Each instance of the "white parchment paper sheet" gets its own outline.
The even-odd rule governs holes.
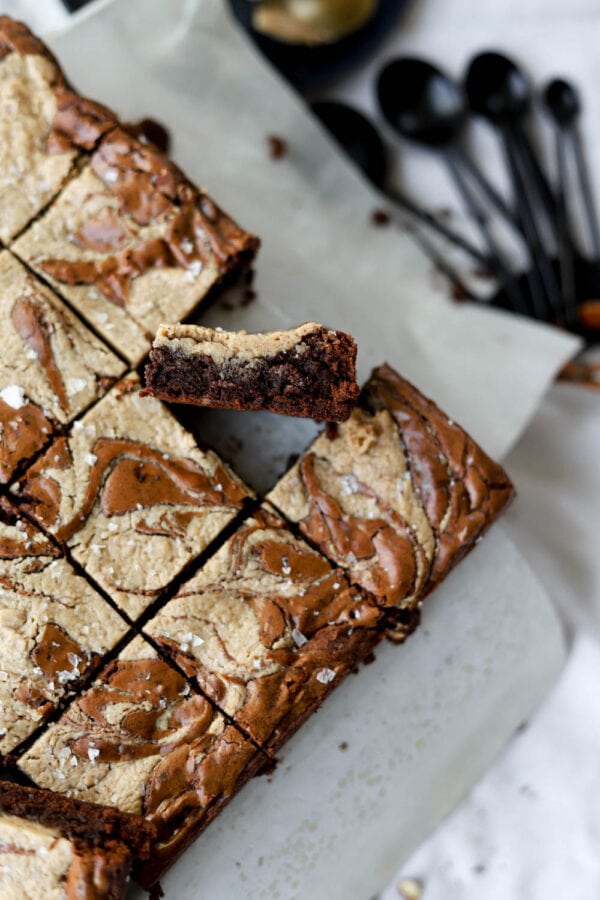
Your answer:
[[[100,3],[52,42],[71,77],[81,90],[116,107],[127,118],[156,117],[171,127],[176,160],[232,213],[264,238],[256,285],[260,299],[242,310],[226,311],[221,303],[202,318],[225,327],[269,328],[313,318],[353,331],[360,344],[360,376],[386,358],[433,396],[495,455],[504,454],[522,430],[556,369],[576,350],[577,342],[557,331],[486,310],[454,306],[412,240],[393,229],[372,229],[368,218],[379,201],[306,114],[298,98],[269,71],[232,27],[219,0],[132,0]],[[366,900],[483,771],[517,725],[539,701],[563,664],[562,640],[557,623],[543,593],[500,526],[426,604],[424,627],[404,648],[382,647],[376,663],[348,681],[290,744],[272,780],[256,779],[164,880],[168,898],[337,898]],[[237,436],[246,444],[233,462],[258,488],[267,487],[286,456],[309,440],[313,426],[271,416],[193,416],[197,430],[232,456]],[[269,158],[266,137],[278,133],[289,143],[289,155],[276,163]]]

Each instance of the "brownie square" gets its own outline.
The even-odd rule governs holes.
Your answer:
[[[21,504],[49,532],[70,548],[74,557],[130,618],[138,617],[155,597],[201,552],[237,514],[251,493],[212,451],[202,452],[193,438],[158,400],[139,397],[139,379],[131,374],[119,382],[106,397],[73,426],[68,436],[57,439],[28,471],[17,487]]]
[[[35,730],[55,709],[60,700],[77,686],[126,633],[126,625],[119,615],[72,568],[45,536],[24,520],[5,498],[0,498],[0,693],[0,753],[9,753]]]
[[[162,325],[158,331],[145,372],[147,393],[167,401],[187,403],[205,407],[270,411],[291,416],[310,417],[324,421],[343,421],[348,418],[359,394],[355,371],[356,343],[350,335],[312,321],[288,330],[253,334],[245,332],[227,332],[196,325]]]
[[[102,672],[95,683],[76,700],[57,722],[52,724],[21,759],[18,766],[40,786],[80,799],[112,806],[124,812],[144,815],[157,828],[158,836],[153,848],[152,860],[139,875],[143,884],[151,884],[222,808],[253,773],[266,762],[266,758],[202,696],[190,688],[190,684],[141,637],[137,637]]]
[[[69,422],[92,402],[100,397],[125,370],[124,364],[97,339],[68,309],[65,304],[31,274],[6,250],[0,253],[0,316],[3,326],[0,336],[0,483],[9,481],[18,465],[45,445],[57,424],[63,425]]]
[[[71,180],[49,211],[15,242],[14,251],[42,274],[112,346],[135,365],[144,356],[161,321],[178,321],[191,313],[206,294],[226,273],[252,258],[257,248],[257,239],[237,226],[208,196],[196,189],[172,163],[151,145],[140,142],[120,126],[106,134],[80,174]]]
[[[176,596],[145,626],[145,630],[188,676],[194,678],[200,689],[267,751],[274,752],[323,701],[333,688],[372,651],[380,639],[381,612],[358,587],[351,586],[343,572],[297,537],[269,507],[263,507],[247,520],[191,580],[183,585]]]
[[[54,122],[58,105],[58,95],[66,86],[60,68],[43,43],[33,36],[24,25],[5,16],[0,17],[0,239],[6,243],[26,226],[46,205],[60,189],[68,177],[77,156],[77,149],[71,145],[62,146],[55,141]]]
[[[326,556],[345,569],[352,581],[372,593],[383,606],[412,609],[446,576],[451,568],[470,550],[514,495],[511,483],[503,467],[492,461],[463,429],[386,364],[374,371],[363,393],[360,407],[331,435],[323,432],[267,496]]]
[[[48,900],[72,900],[77,897],[119,900],[125,896],[133,857],[147,860],[156,834],[151,825],[141,817],[122,814],[115,810],[79,802],[62,795],[9,782],[0,782],[0,844],[2,848],[2,865],[0,869],[0,895],[7,900],[11,898],[44,898]]]

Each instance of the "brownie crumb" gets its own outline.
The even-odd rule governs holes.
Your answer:
[[[256,291],[251,288],[246,288],[244,291],[241,306],[244,307],[248,305],[256,299],[257,295]]]
[[[337,423],[333,422],[327,422],[325,426],[325,433],[326,437],[330,440],[335,440],[338,436],[339,433]]]
[[[149,888],[148,891],[149,900],[161,900],[165,896],[162,888],[160,882],[157,882]]]
[[[270,158],[274,160],[279,160],[285,157],[288,153],[288,146],[286,141],[278,135],[269,135],[267,139],[269,147]]]
[[[375,655],[372,651],[371,653],[364,657],[363,662],[365,665],[369,665],[373,663],[376,659]]]
[[[165,154],[169,153],[171,141],[169,132],[165,126],[151,118],[147,118],[133,123],[128,123],[127,128],[135,137],[143,143],[149,143]]]
[[[389,225],[391,221],[391,217],[387,212],[381,209],[374,209],[371,215],[371,223],[376,227],[385,227]]]
[[[452,286],[452,290],[451,295],[452,299],[456,302],[462,302],[468,300],[469,298],[468,294],[464,286],[458,282],[454,282]]]
[[[339,750],[342,751],[346,751],[348,748],[348,742],[344,741],[342,741],[338,746]]]

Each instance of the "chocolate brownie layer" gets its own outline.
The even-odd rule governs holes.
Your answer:
[[[32,275],[8,251],[0,252],[0,319],[3,323],[0,335],[0,482],[8,482],[18,466],[47,443],[56,425],[68,423],[94,400],[98,399],[124,371],[125,367],[70,311],[65,304]]]
[[[5,498],[0,499],[0,754],[7,754],[31,734],[54,710],[61,699],[78,685],[125,634],[126,626],[120,617],[59,554],[53,544],[18,514]]]
[[[293,329],[262,334],[230,333],[199,326],[181,325],[162,325],[158,331],[145,372],[147,392],[164,400],[213,407],[236,409],[263,409],[278,413],[330,421],[343,421],[349,417],[359,393],[355,378],[356,343],[349,335],[311,322]]]
[[[73,797],[111,806],[129,813],[145,815],[158,831],[150,862],[142,866],[140,882],[151,885],[267,759],[202,696],[190,689],[190,685],[139,636],[101,673],[94,685],[77,699],[57,722],[53,723],[21,759],[18,765],[39,785]]]
[[[137,617],[195,556],[199,555],[240,510],[251,493],[214,453],[201,451],[194,440],[157,399],[139,397],[139,379],[131,375],[120,381],[106,397],[73,426],[68,437],[58,438],[28,471],[17,487],[21,504],[44,528],[70,547],[74,557],[107,592],[130,617]]]
[[[133,857],[147,860],[156,834],[155,829],[142,817],[123,814],[111,809],[77,801],[55,793],[22,786],[8,782],[0,782],[0,893],[4,900],[21,900],[25,898],[80,900],[120,900],[125,894]]]
[[[342,678],[370,653],[380,639],[381,612],[360,589],[350,585],[343,572],[295,536],[271,508],[263,507],[247,520],[225,544],[144,629],[213,701],[268,750],[276,750],[323,701]]]
[[[323,433],[269,494],[269,498],[326,555],[347,571],[351,579],[372,593],[382,605],[414,609],[424,597],[473,546],[513,496],[513,488],[504,470],[490,459],[465,432],[388,365],[375,370],[363,394],[361,404],[331,438]]]

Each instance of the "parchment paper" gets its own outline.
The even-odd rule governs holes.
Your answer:
[[[293,324],[313,317],[353,332],[360,343],[360,377],[385,358],[442,404],[495,455],[505,453],[522,430],[556,369],[577,349],[577,342],[557,331],[494,312],[449,304],[444,285],[433,278],[430,265],[408,237],[392,229],[373,229],[368,219],[378,200],[310,118],[295,95],[260,61],[228,19],[219,0],[108,0],[75,18],[75,25],[51,41],[75,84],[92,96],[115,106],[125,118],[156,117],[171,127],[176,160],[264,242],[257,270],[255,303],[229,311],[221,303],[204,313],[202,321],[251,330]],[[273,777],[256,779],[179,862],[164,883],[167,898],[293,898],[367,900],[482,772],[515,728],[537,704],[563,665],[563,645],[558,623],[542,591],[500,525],[427,603],[423,628],[402,648],[383,646],[376,662],[343,685],[286,749]],[[266,415],[196,415],[188,416],[200,436],[217,446],[256,487],[265,490],[284,466],[286,453],[299,451],[312,435],[313,425]],[[290,149],[278,162],[269,158],[267,135],[281,135]]]
[[[250,330],[296,324],[312,317],[352,332],[358,340],[360,377],[385,359],[432,395],[496,457],[505,453],[522,430],[557,368],[577,350],[578,342],[552,328],[526,322],[512,315],[449,303],[447,288],[410,237],[392,228],[372,228],[368,219],[380,200],[338,152],[292,90],[277,77],[232,24],[220,0],[131,0],[94,5],[79,18],[79,24],[52,42],[77,87],[116,107],[126,119],[151,114],[171,127],[175,159],[247,227],[254,230],[264,239],[255,281],[259,300],[237,313],[215,308],[203,316],[203,321]],[[281,135],[288,144],[288,154],[277,162],[269,158],[267,136]]]

